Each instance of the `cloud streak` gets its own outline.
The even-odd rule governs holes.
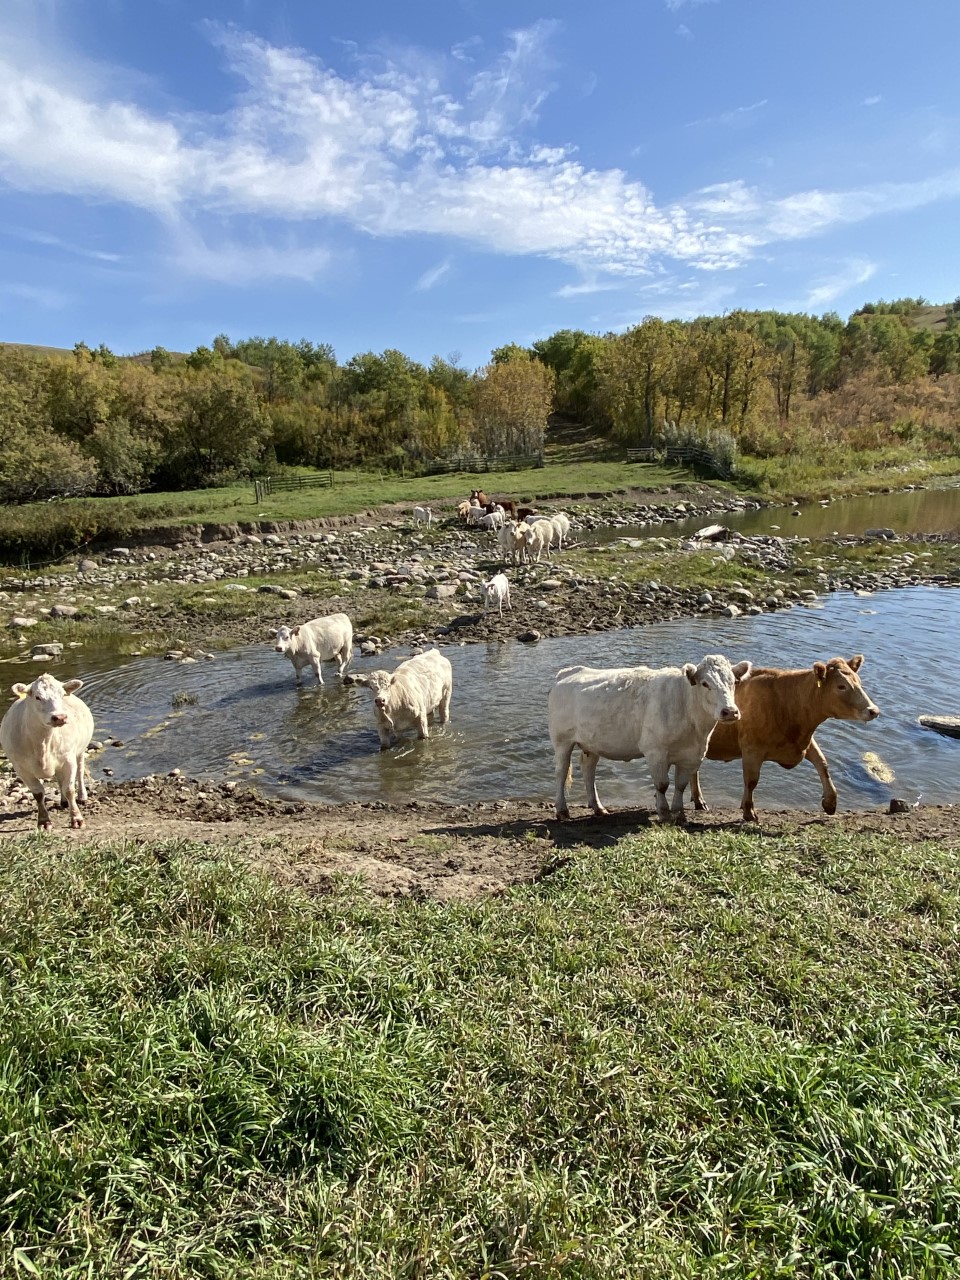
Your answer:
[[[510,33],[502,54],[480,69],[451,56],[459,88],[445,88],[436,74],[381,60],[374,69],[362,60],[353,78],[337,74],[301,49],[280,47],[231,27],[206,28],[242,90],[223,114],[186,119],[65,83],[41,59],[0,58],[0,179],[20,190],[115,202],[153,214],[170,237],[178,269],[214,279],[248,282],[269,276],[312,281],[329,268],[329,234],[344,226],[376,238],[427,235],[504,255],[539,255],[571,266],[596,288],[671,265],[713,272],[741,266],[766,246],[960,196],[960,169],[913,183],[887,183],[845,191],[808,190],[778,196],[738,181],[710,186],[664,205],[621,169],[590,169],[570,147],[542,146],[533,135],[540,106],[550,88],[552,23],[544,22]],[[287,247],[245,243],[235,229],[252,219],[282,220],[300,229]],[[700,123],[734,123],[764,108],[763,99]],[[439,283],[448,267],[441,263],[413,286],[423,292]],[[569,297],[587,287],[571,284]]]

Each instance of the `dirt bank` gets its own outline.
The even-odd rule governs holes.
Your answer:
[[[328,806],[266,797],[231,784],[208,785],[182,778],[153,778],[97,787],[86,809],[87,825],[82,831],[70,831],[65,813],[55,811],[53,838],[87,841],[131,839],[144,844],[160,840],[187,840],[213,846],[230,843],[241,855],[283,881],[316,893],[328,892],[336,876],[359,876],[376,895],[463,900],[486,896],[551,874],[584,846],[602,848],[629,834],[641,834],[657,823],[646,809],[622,810],[595,820],[581,807],[570,822],[558,823],[548,802],[510,801],[449,805],[415,802],[400,807],[381,803]],[[915,809],[895,816],[879,811],[842,813],[831,819],[814,812],[791,810],[763,812],[761,827],[743,828],[732,810],[690,815],[689,838],[717,829],[751,830],[766,847],[798,835],[816,844],[817,832],[828,826],[855,833],[894,833],[904,841],[934,840],[944,847],[960,848],[960,823],[956,805]],[[0,841],[35,833],[34,804],[19,801],[0,811]]]

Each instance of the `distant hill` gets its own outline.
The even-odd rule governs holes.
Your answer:
[[[952,304],[947,305],[932,305],[922,306],[908,316],[907,320],[911,327],[919,329],[928,329],[935,333],[946,329],[948,315],[955,314]]]
[[[33,344],[0,341],[0,348],[18,350],[41,355],[67,357],[73,355],[73,349]],[[115,355],[118,360],[130,362],[149,366],[151,362],[151,351],[146,351],[128,355]],[[186,353],[171,351],[169,355],[174,363],[185,358]]]

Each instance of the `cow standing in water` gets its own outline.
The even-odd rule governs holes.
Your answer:
[[[857,674],[865,658],[860,653],[847,660],[837,656],[828,662],[817,661],[809,669],[754,668],[749,680],[737,686],[736,701],[741,714],[738,723],[719,723],[710,738],[705,758],[726,761],[742,758],[744,788],[741,805],[743,821],[758,821],[752,798],[764,763],[771,760],[790,770],[806,758],[815,766],[822,783],[822,807],[827,814],[836,813],[838,796],[825,757],[813,735],[821,723],[830,718],[868,722],[875,720],[881,712],[866,693]],[[695,810],[706,810],[697,772],[690,783]]]

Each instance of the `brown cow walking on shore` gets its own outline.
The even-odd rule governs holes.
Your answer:
[[[857,674],[865,658],[860,653],[847,660],[837,656],[826,663],[816,661],[810,669],[753,668],[749,678],[737,684],[736,701],[742,716],[737,723],[719,723],[711,736],[705,758],[726,761],[742,758],[744,788],[741,805],[744,821],[758,821],[752,798],[764,763],[771,760],[790,770],[806,758],[815,766],[822,783],[822,809],[829,814],[836,813],[838,796],[825,757],[813,735],[821,723],[830,718],[868,722],[876,719],[881,712],[866,693]],[[691,780],[691,796],[696,810],[706,810],[697,773]]]

